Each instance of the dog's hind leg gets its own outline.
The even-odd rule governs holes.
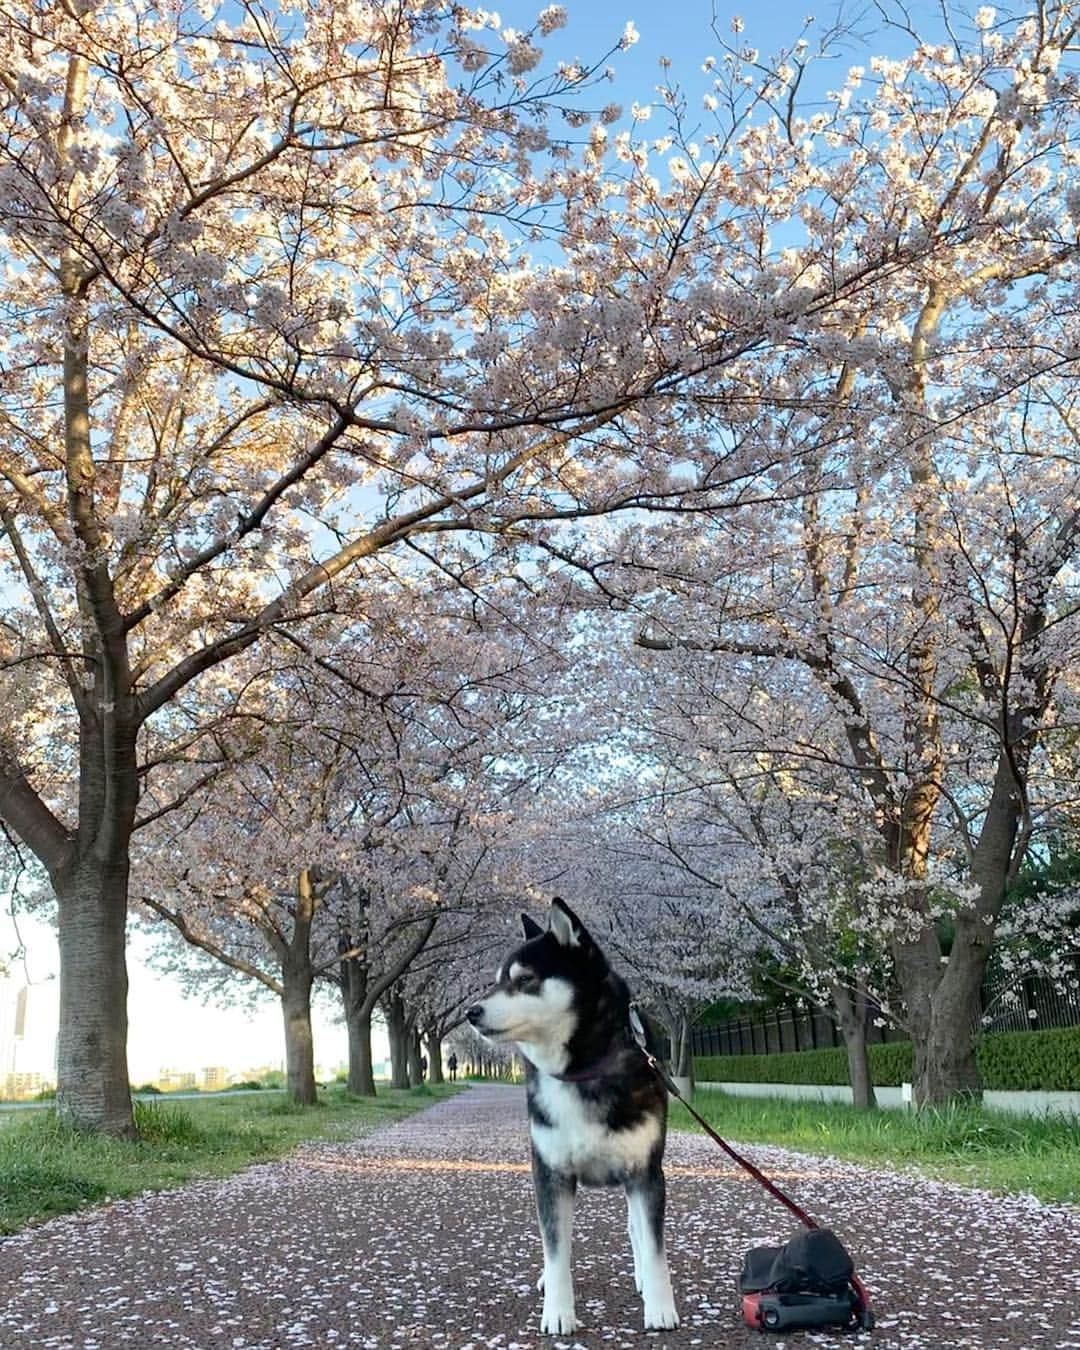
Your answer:
[[[542,1277],[543,1301],[541,1332],[545,1334],[569,1334],[577,1329],[571,1267],[573,1218],[577,1182],[576,1177],[554,1171],[545,1164],[534,1149],[532,1159],[536,1202],[544,1255],[544,1268]]]
[[[643,1297],[645,1330],[672,1329],[679,1325],[667,1262],[664,1235],[666,1191],[662,1168],[657,1160],[646,1173],[626,1183],[631,1237],[634,1248],[636,1277],[640,1276],[640,1291]]]

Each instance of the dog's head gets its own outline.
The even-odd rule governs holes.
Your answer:
[[[523,913],[521,917],[524,942],[509,954],[498,969],[495,986],[485,998],[467,1011],[468,1020],[477,1031],[493,1042],[513,1041],[556,1051],[566,1046],[577,1028],[582,991],[605,977],[607,962],[579,919],[560,898],[552,901],[546,929]]]

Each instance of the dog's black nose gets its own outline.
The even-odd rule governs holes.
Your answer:
[[[475,1026],[482,1022],[483,1018],[483,1009],[482,1005],[474,1005],[467,1010],[466,1016],[468,1021]]]

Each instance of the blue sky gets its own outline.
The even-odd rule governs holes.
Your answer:
[[[566,0],[569,24],[544,41],[547,50],[560,59],[596,60],[618,40],[627,21],[633,21],[641,40],[627,51],[616,53],[611,62],[617,73],[611,97],[621,103],[646,102],[659,77],[659,59],[666,56],[672,63],[671,74],[690,92],[706,92],[710,83],[700,67],[707,56],[722,54],[713,30],[714,0],[578,0]],[[795,44],[809,15],[816,19],[810,39],[834,25],[841,12],[854,33],[838,50],[837,59],[823,68],[823,88],[841,87],[849,64],[860,64],[870,51],[891,55],[911,45],[909,37],[885,30],[877,11],[864,0],[842,6],[833,0],[773,0],[769,3],[715,0],[717,29],[732,41],[730,22],[737,15],[745,25],[740,41],[766,55]],[[529,28],[547,0],[513,0],[484,6],[499,15],[504,26],[521,30]],[[933,37],[940,34],[940,11],[929,3],[914,0],[907,8],[913,24]]]
[[[551,49],[562,54],[594,59],[617,41],[629,19],[640,33],[640,42],[612,60],[618,72],[616,87],[629,98],[656,82],[657,62],[662,55],[670,58],[675,68],[697,73],[704,58],[719,51],[711,27],[713,8],[711,0],[591,0],[565,0],[570,24],[547,41]],[[717,15],[722,31],[730,37],[729,20],[738,14],[746,24],[744,39],[764,51],[793,42],[800,34],[805,17],[815,12],[822,21],[829,21],[837,10],[832,0],[817,9],[812,0],[775,0],[770,4],[740,4],[717,0]],[[512,0],[508,3],[491,3],[486,7],[499,13],[505,25],[523,29],[544,5],[543,0]]]

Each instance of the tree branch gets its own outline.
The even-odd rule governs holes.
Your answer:
[[[285,993],[282,984],[255,966],[227,952],[223,947],[193,930],[181,913],[170,909],[159,901],[144,895],[138,900],[175,927],[187,943],[202,950],[227,966],[259,982],[280,997]]]

